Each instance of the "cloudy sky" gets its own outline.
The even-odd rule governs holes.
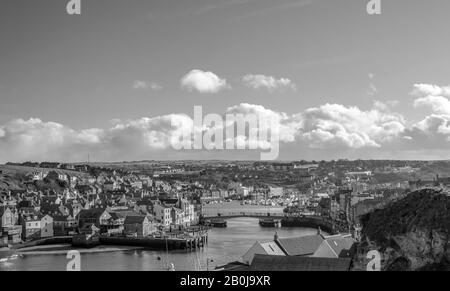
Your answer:
[[[66,0],[31,1],[27,0],[2,0],[0,12],[0,162],[34,160],[85,161],[88,153],[93,161],[111,161],[157,159],[259,159],[258,153],[251,151],[174,151],[169,141],[191,124],[195,105],[202,105],[204,113],[254,113],[278,119],[281,135],[280,160],[357,158],[418,159],[450,159],[450,17],[450,2],[446,0],[382,0],[382,16],[368,16],[365,0],[82,0],[82,16],[70,16],[65,13]]]

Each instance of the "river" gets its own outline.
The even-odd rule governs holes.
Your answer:
[[[228,220],[228,228],[212,228],[209,233],[209,242],[205,247],[195,252],[179,251],[159,251],[139,250],[81,254],[81,271],[158,271],[167,270],[169,264],[173,263],[177,271],[184,271],[207,270],[209,260],[210,271],[216,266],[222,265],[233,261],[240,260],[241,256],[257,241],[268,241],[273,239],[274,234],[277,230],[280,237],[289,237],[302,236],[316,233],[316,229],[300,228],[263,228],[259,226],[257,218],[235,218]],[[60,271],[66,270],[66,266],[69,261],[65,255],[26,255],[12,259],[0,259],[0,271],[30,271],[37,270]]]

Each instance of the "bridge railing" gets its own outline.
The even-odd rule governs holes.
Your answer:
[[[279,212],[218,212],[214,213],[204,213],[204,217],[206,218],[227,217],[283,217],[285,213]]]

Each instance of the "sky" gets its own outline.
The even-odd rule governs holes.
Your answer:
[[[66,14],[66,0],[29,1],[25,0],[2,0],[0,8],[0,163],[11,161],[58,161],[67,162],[94,161],[113,161],[183,159],[260,159],[259,150],[174,150],[172,142],[192,125],[194,106],[203,106],[203,114],[250,113],[277,120],[280,136],[279,160],[366,159],[450,159],[450,17],[450,2],[445,0],[381,0],[382,15],[369,15],[366,10],[367,0],[130,0],[81,0],[82,15]]]

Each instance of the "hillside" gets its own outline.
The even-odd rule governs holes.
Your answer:
[[[79,172],[67,170],[57,169],[45,169],[30,167],[20,166],[4,165],[0,165],[0,191],[5,190],[16,190],[25,189],[24,181],[25,182],[27,181],[26,176],[27,174],[32,173],[39,170],[52,171],[63,173],[80,178],[88,176],[87,174]],[[53,189],[59,192],[62,188],[58,184],[53,181],[42,181],[34,183],[37,190],[42,190]]]
[[[421,190],[410,194],[405,198],[391,204],[385,208],[377,210],[362,217],[362,242],[359,247],[355,268],[364,269],[365,255],[369,250],[377,250],[382,253],[383,261],[382,266],[383,270],[450,270],[450,197],[432,190]]]

